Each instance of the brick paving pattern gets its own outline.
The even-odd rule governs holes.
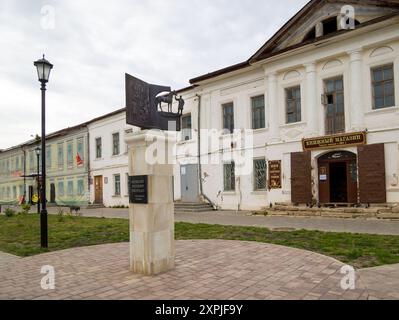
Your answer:
[[[362,279],[362,282],[367,286],[370,300],[378,300],[382,299],[393,300],[399,300],[399,264],[393,264],[395,265],[390,265],[371,268],[359,270],[359,274]]]
[[[331,258],[310,252],[296,249],[266,244],[248,242],[211,240],[209,241],[176,241],[176,270],[154,277],[135,275],[129,271],[129,245],[125,243],[70,249],[11,261],[6,265],[0,266],[0,299],[141,299],[150,300],[215,299],[244,299],[368,299],[368,293],[361,281],[357,281],[357,289],[352,291],[343,291],[340,286],[341,278],[340,269],[343,264]],[[52,265],[55,269],[55,291],[46,291],[41,289],[40,282],[43,276],[40,272],[43,265]]]

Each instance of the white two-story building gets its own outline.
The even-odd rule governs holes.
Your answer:
[[[126,109],[121,109],[93,120],[88,125],[90,148],[89,152],[90,156],[90,201],[92,204],[103,205],[107,207],[124,206],[129,206],[128,177],[128,151],[127,146],[124,142],[124,138],[125,130],[138,130],[138,129],[126,124]]]
[[[183,139],[179,143],[174,187],[175,199],[184,202],[194,202],[206,199],[224,209],[257,209],[279,202],[299,204],[354,204],[399,203],[399,1],[350,1],[312,0],[291,19],[247,61],[191,80],[192,86],[181,91],[186,103],[183,120]],[[212,134],[204,129],[225,130],[224,134],[219,134],[219,147],[198,150],[198,141],[202,145]],[[251,155],[251,170],[242,170],[228,155],[234,153],[245,154],[249,150]],[[234,140],[237,133],[253,129],[253,144],[243,145]],[[208,160],[213,155],[221,155],[221,160],[215,163]],[[354,20],[349,19],[353,10]]]

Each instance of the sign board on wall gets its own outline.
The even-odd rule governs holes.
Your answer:
[[[277,160],[279,161],[269,161],[269,189],[281,189],[282,185],[282,179],[281,160]]]
[[[302,142],[304,151],[310,151],[324,149],[328,149],[344,147],[363,145],[367,143],[366,132],[358,132],[356,133],[352,133],[335,135],[315,138],[305,139],[304,138]]]

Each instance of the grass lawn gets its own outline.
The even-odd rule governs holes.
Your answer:
[[[176,239],[180,240],[197,239],[219,239],[253,241],[276,244],[308,250],[330,256],[359,268],[369,267],[395,263],[399,263],[399,236],[389,236],[307,231],[273,232],[265,228],[176,223]],[[0,215],[0,251],[2,251],[21,256],[29,256],[49,251],[55,251],[69,248],[109,243],[125,242],[129,241],[129,220],[117,219],[85,218],[79,217],[60,217],[53,215],[49,215],[49,250],[41,250],[40,245],[40,239],[39,216],[35,214],[14,216],[10,218]]]

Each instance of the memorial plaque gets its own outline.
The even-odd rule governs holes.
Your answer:
[[[281,180],[282,174],[281,166],[281,162],[280,160],[278,161],[269,161],[269,189],[280,189],[282,186],[282,178]]]
[[[148,176],[129,176],[129,202],[132,204],[148,204]]]

